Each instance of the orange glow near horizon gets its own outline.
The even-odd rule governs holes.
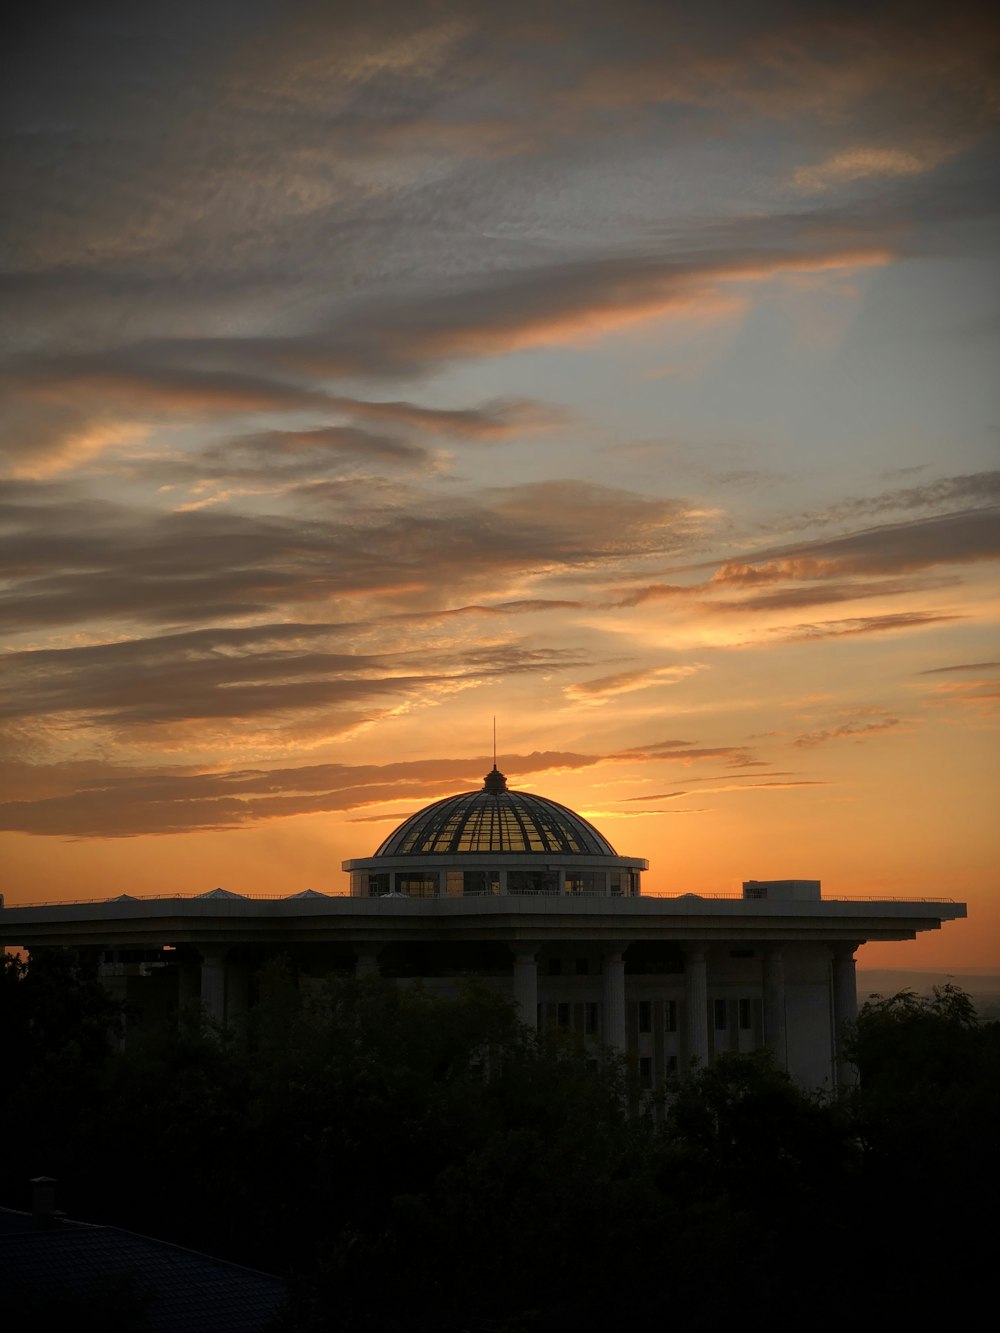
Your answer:
[[[949,787],[928,782],[925,773],[946,771],[918,732],[892,739],[909,756],[870,756],[867,780],[859,783],[852,755],[832,766],[807,750],[794,774],[773,777],[773,768],[725,768],[723,756],[634,761],[629,758],[526,774],[510,783],[560,801],[590,818],[623,854],[648,857],[645,891],[670,894],[692,892],[739,894],[743,879],[821,878],[824,897],[949,898],[969,903],[969,920],[951,923],[912,942],[867,944],[859,957],[865,966],[938,969],[995,967],[1000,920],[994,892],[995,866],[987,851],[977,863],[968,848],[989,815],[988,787],[983,787],[978,807]],[[334,893],[347,887],[341,860],[370,854],[392,827],[414,810],[445,794],[477,786],[490,760],[481,754],[463,765],[471,780],[422,782],[411,796],[405,787],[346,812],[270,818],[244,829],[78,840],[7,835],[7,902],[200,892],[220,885],[236,892],[290,894],[308,887]],[[881,789],[881,767],[897,788],[890,795]],[[951,831],[951,845],[941,839],[942,824]]]

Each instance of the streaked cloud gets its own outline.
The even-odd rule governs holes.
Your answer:
[[[647,744],[641,747],[624,751],[618,758],[650,758],[677,761],[687,765],[703,759],[719,759],[734,767],[754,767],[762,764],[751,749],[745,746],[726,746],[708,747],[684,740],[666,740]]]
[[[853,741],[867,740],[876,735],[896,729],[902,725],[901,719],[890,716],[877,716],[868,718],[862,717],[849,720],[832,727],[800,734],[791,743],[798,748],[810,749],[834,741],[848,740]]]
[[[980,672],[994,670],[1000,670],[1000,661],[986,661],[988,662],[960,664],[926,669],[919,674],[930,675],[951,673]]]
[[[919,674],[925,676],[942,677],[931,682],[931,691],[928,700],[934,708],[950,710],[956,706],[983,718],[992,718],[1000,714],[1000,662],[983,662],[928,669]]]
[[[860,146],[840,150],[825,160],[809,166],[798,167],[792,174],[791,183],[795,189],[809,192],[822,191],[870,177],[887,177],[916,175],[933,169],[948,154],[940,148],[917,151],[892,147]]]
[[[778,632],[792,641],[813,641],[825,639],[861,636],[922,628],[958,619],[958,615],[941,615],[919,612],[903,612],[899,613],[841,619],[793,626]]]
[[[10,534],[4,544],[9,568],[23,573],[20,584],[0,595],[0,622],[12,629],[71,623],[95,616],[180,625],[267,615],[270,609],[321,606],[362,595],[393,603],[435,602],[442,585],[454,593],[497,588],[497,581],[543,568],[550,574],[682,546],[703,524],[682,502],[641,496],[576,480],[489,488],[458,500],[415,496],[413,513],[400,504],[384,507],[377,489],[373,511],[359,512],[356,491],[336,516],[311,520],[233,513],[133,511],[124,507],[83,505],[74,514],[46,504],[46,491],[15,491],[7,512]],[[40,535],[38,525],[62,513],[60,538],[54,542]]]
[[[646,669],[622,672],[589,680],[572,683],[564,687],[565,696],[573,702],[581,704],[600,704],[616,696],[661,685],[672,685],[704,668],[697,663],[686,663],[650,667]]]
[[[931,516],[902,523],[888,524],[829,539],[757,553],[754,564],[766,563],[776,558],[820,562],[815,568],[821,573],[880,575],[925,569],[934,565],[969,563],[1000,558],[1000,508],[991,506]]]
[[[716,794],[735,792],[749,792],[761,790],[784,790],[799,787],[824,786],[831,785],[826,781],[817,779],[783,780],[760,781],[755,774],[752,779],[742,782],[734,781],[716,785],[700,785],[695,794],[700,795],[707,793]],[[687,790],[674,791],[626,798],[630,802],[640,802],[677,799],[692,794]]]
[[[0,379],[3,690],[0,701],[11,897],[41,896],[69,880],[93,897],[111,881],[171,889],[218,862],[212,880],[265,892],[296,867],[329,867],[368,850],[371,831],[442,795],[480,785],[484,751],[495,716],[511,781],[638,831],[656,883],[726,888],[797,840],[854,889],[902,893],[937,860],[979,885],[994,821],[983,819],[994,684],[1000,474],[996,472],[996,21],[982,4],[818,6],[514,0],[502,6],[386,0],[365,7],[177,2],[168,15],[138,5],[34,11],[18,28],[7,83]],[[856,846],[827,837],[832,806],[853,809]],[[960,774],[942,802],[915,780],[921,770]],[[874,768],[885,778],[876,812],[865,799]]]
[[[322,764],[292,768],[203,772],[178,770],[146,771],[107,764],[90,766],[89,771],[44,769],[53,790],[26,800],[0,802],[0,828],[36,834],[75,837],[123,837],[201,829],[236,829],[271,819],[369,808],[410,795],[417,807],[458,788],[477,789],[493,761],[483,756],[466,760],[440,759],[381,765]],[[522,778],[551,770],[587,767],[599,762],[599,757],[559,752],[503,756],[498,757],[509,776]],[[32,765],[8,764],[4,776],[14,789],[34,786]]]

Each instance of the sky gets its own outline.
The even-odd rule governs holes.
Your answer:
[[[863,947],[866,967],[1000,967],[998,524],[997,22],[986,4],[557,3],[175,1],[172,5],[34,5],[9,32],[3,81],[2,360],[2,860],[7,903],[173,892],[343,890],[342,859],[368,855],[399,821],[431,800],[478,787],[496,755],[511,785],[577,808],[625,855],[648,856],[647,891],[738,893],[743,879],[818,878],[825,896],[948,897],[969,903],[969,918],[907,943]]]

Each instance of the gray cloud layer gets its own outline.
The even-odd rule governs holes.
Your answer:
[[[915,602],[962,582],[1000,553],[998,475],[956,462],[946,474],[764,519],[767,545],[704,495],[684,493],[667,467],[648,490],[618,469],[630,442],[578,469],[589,423],[548,398],[548,384],[504,397],[489,372],[529,348],[566,346],[652,317],[709,311],[740,285],[797,284],[946,253],[997,213],[991,176],[997,25],[985,5],[596,3],[373,0],[364,6],[180,0],[168,10],[113,1],[102,6],[36,7],[20,16],[7,69],[2,357],[4,486],[0,494],[0,625],[12,636],[0,709],[8,741],[24,754],[56,752],[62,735],[149,746],[205,730],[303,728],[320,713],[329,737],[488,678],[578,673],[569,697],[598,699],[664,680],[662,670],[587,636],[594,622],[649,625],[659,613],[762,621],[774,643],[919,631],[965,614]],[[477,777],[465,762],[201,772],[77,765],[63,770],[14,765],[6,828],[84,837],[243,826],[278,815],[354,809],[412,792],[415,801]],[[670,740],[627,752],[633,759],[754,769],[764,761],[734,736],[732,745]],[[800,749],[863,735],[889,723],[833,721],[799,737]],[[513,774],[596,762],[569,752],[510,759]],[[559,454],[530,453],[545,431],[558,432]],[[850,603],[908,597],[896,613]]]

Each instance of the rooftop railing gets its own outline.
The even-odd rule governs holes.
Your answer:
[[[278,894],[232,893],[218,899],[206,894],[184,893],[117,896],[106,898],[53,899],[21,903],[7,902],[3,906],[9,909],[60,906],[129,904],[133,903],[178,901],[229,902],[249,901],[270,902],[308,902],[323,898],[344,899],[353,897],[347,889],[316,892],[315,899],[303,898],[296,894]],[[637,895],[615,894],[593,890],[567,891],[562,893],[543,890],[519,890],[500,895],[485,890],[453,895],[424,895],[403,893],[370,895],[369,901],[375,898],[411,898],[415,901],[434,901],[486,897],[533,897],[571,899],[582,897],[621,900],[638,898],[675,901],[682,900],[695,902],[700,900],[765,901],[760,899],[747,899],[742,893],[645,891]],[[870,895],[841,895],[805,901],[895,903],[954,903],[956,899],[939,896],[894,896]],[[789,903],[802,900],[784,899],[769,899]]]

